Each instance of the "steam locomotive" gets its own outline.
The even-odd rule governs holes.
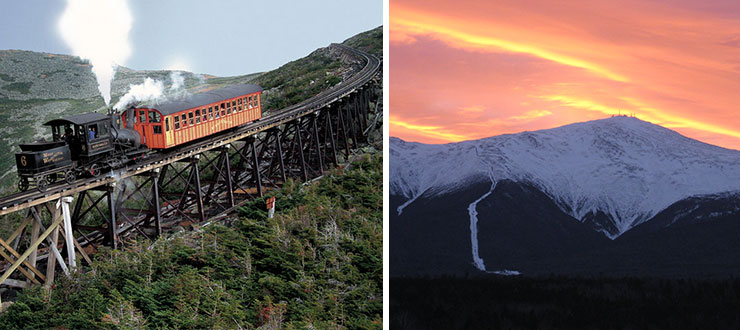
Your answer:
[[[51,120],[43,125],[51,127],[52,141],[41,140],[31,143],[19,144],[21,152],[15,154],[19,178],[18,188],[23,192],[34,186],[43,193],[50,184],[62,179],[71,184],[81,176],[93,177],[110,170],[119,168],[145,157],[154,150],[168,150],[256,120],[261,119],[261,87],[251,84],[239,84],[201,93],[155,105],[133,106],[120,113],[87,113]]]

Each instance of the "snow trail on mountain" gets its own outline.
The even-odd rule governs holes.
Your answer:
[[[486,271],[484,261],[480,258],[479,254],[478,241],[478,227],[477,229],[478,218],[477,217],[478,213],[476,209],[478,203],[490,195],[494,190],[496,186],[496,181],[491,177],[492,184],[490,190],[472,203],[468,207],[468,211],[470,218],[471,243],[472,247],[473,264],[476,266],[475,267],[482,271]]]
[[[419,196],[423,195],[426,190],[423,191],[415,195],[409,199],[404,203],[398,207],[397,208],[397,214],[400,216],[402,213],[403,209],[416,200]]]

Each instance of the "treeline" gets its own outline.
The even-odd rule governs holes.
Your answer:
[[[76,329],[187,328],[193,329],[230,328],[300,329],[307,328],[382,328],[382,156],[373,154],[353,163],[348,170],[334,171],[311,185],[287,183],[283,189],[274,193],[277,198],[277,211],[274,219],[267,219],[262,198],[243,208],[240,217],[230,227],[214,224],[176,237],[162,238],[152,243],[142,240],[117,251],[102,251],[97,254],[91,269],[70,279],[60,278],[51,292],[38,287],[24,291],[0,317],[0,329],[37,329],[60,328]]]
[[[391,278],[390,283],[390,321],[392,329],[730,329],[740,327],[740,279],[732,278],[721,280],[639,278],[597,278],[545,277],[537,278],[517,276],[510,277],[497,276],[480,278]]]

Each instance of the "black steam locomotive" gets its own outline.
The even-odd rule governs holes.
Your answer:
[[[52,140],[19,145],[22,152],[16,154],[16,162],[20,179],[18,188],[23,191],[34,185],[42,193],[52,183],[61,178],[72,184],[80,176],[96,176],[107,170],[118,168],[147,155],[150,149],[159,150],[174,148],[261,118],[260,86],[249,84],[236,84],[152,106],[132,106],[120,114],[110,111],[108,115],[97,113],[88,113],[52,120],[44,124],[51,127]]]
[[[86,113],[53,120],[43,124],[52,128],[52,141],[41,140],[33,143],[19,144],[21,152],[15,154],[18,173],[20,178],[18,186],[21,191],[26,191],[29,187],[34,186],[41,192],[45,191],[48,185],[62,178],[69,183],[74,182],[79,176],[97,176],[103,171],[119,167],[136,159],[146,154],[149,149],[141,143],[141,137],[136,131],[120,127],[120,116],[95,113]]]

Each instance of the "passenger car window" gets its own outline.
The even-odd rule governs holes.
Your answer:
[[[161,116],[158,112],[154,111],[149,111],[149,123],[160,123],[161,121]]]

